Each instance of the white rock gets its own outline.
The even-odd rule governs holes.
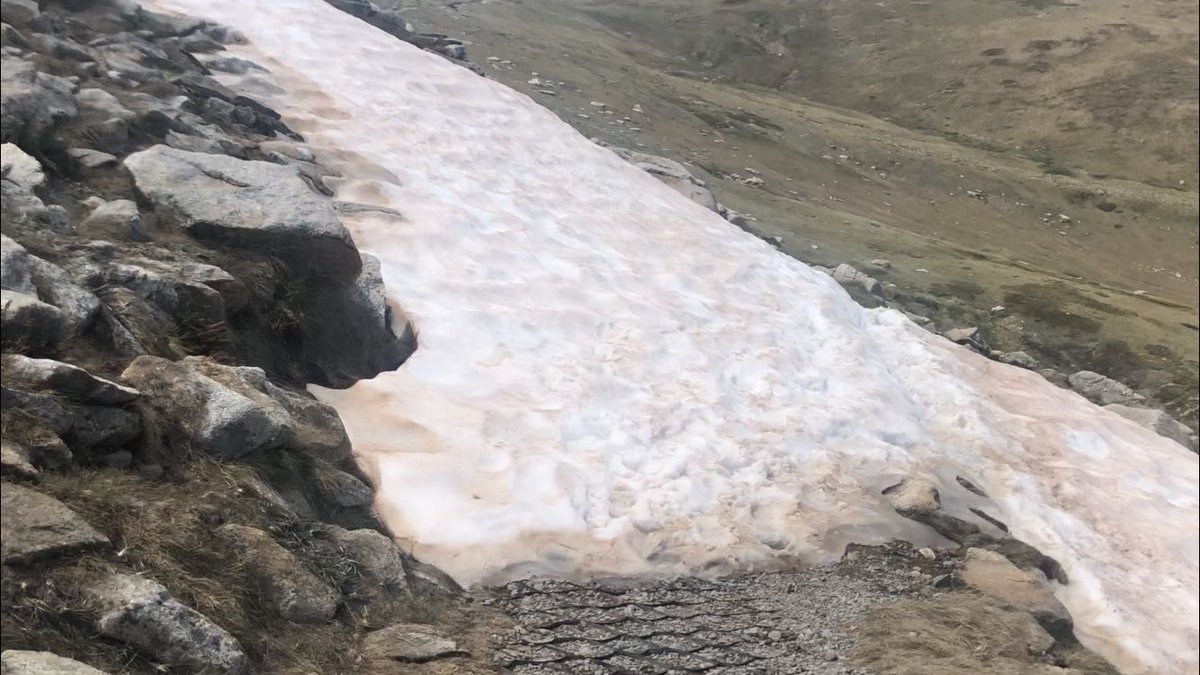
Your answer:
[[[0,146],[0,171],[4,178],[31,192],[45,184],[45,176],[40,162],[12,143],[5,143]]]

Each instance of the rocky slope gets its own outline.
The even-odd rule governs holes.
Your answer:
[[[690,672],[922,672],[935,653],[949,672],[1107,672],[1108,667],[1077,647],[1065,612],[1048,590],[1057,565],[990,525],[987,534],[964,513],[946,513],[934,489],[914,481],[892,486],[895,510],[937,532],[946,548],[914,550],[906,545],[852,551],[839,566],[716,580],[602,580],[589,585],[526,581],[467,595],[446,575],[406,554],[385,532],[372,512],[373,497],[336,413],[303,391],[309,381],[338,388],[398,366],[417,347],[411,326],[385,303],[377,262],[359,253],[340,218],[370,207],[331,199],[330,174],[272,110],[215,82],[211,71],[243,72],[260,66],[220,54],[237,32],[196,19],[160,14],[123,2],[3,0],[3,313],[2,658],[4,673],[71,672]],[[359,1],[333,3],[410,42],[470,67],[459,42],[416,32],[398,15]]]
[[[168,670],[211,672],[345,672],[370,661],[357,651],[357,638],[381,629],[397,633],[454,606],[455,582],[403,552],[372,515],[372,489],[359,474],[338,415],[302,390],[309,381],[338,387],[398,366],[416,346],[409,326],[385,305],[377,262],[360,254],[338,216],[359,206],[330,200],[323,170],[272,110],[222,87],[195,55],[215,54],[211,67],[235,70],[256,66],[218,55],[237,34],[200,20],[154,13],[127,2],[3,3],[3,672],[24,673],[57,666],[51,657],[25,653],[48,650],[114,673]]]

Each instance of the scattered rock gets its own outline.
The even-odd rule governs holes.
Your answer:
[[[1195,438],[1190,428],[1181,423],[1164,411],[1159,409],[1140,407],[1134,407],[1119,403],[1114,403],[1103,406],[1108,410],[1116,413],[1181,445],[1194,451],[1197,449],[1193,440]]]
[[[104,672],[75,660],[59,656],[50,652],[42,651],[6,650],[0,656],[0,671],[5,675],[105,675]]]
[[[955,343],[967,346],[982,354],[987,355],[990,350],[979,328],[975,327],[949,329],[944,332],[943,336]]]
[[[1139,403],[1144,400],[1143,396],[1135,392],[1129,387],[1113,379],[1092,371],[1084,370],[1070,375],[1067,379],[1070,388],[1097,404],[1102,405]]]
[[[166,588],[151,579],[127,574],[113,574],[96,581],[84,588],[84,594],[100,613],[95,624],[96,630],[104,636],[127,643],[165,666],[185,666],[213,672],[241,675],[250,672],[249,660],[235,638],[201,614],[171,598]]]
[[[873,295],[882,296],[883,292],[882,284],[879,281],[860,271],[848,264],[843,263],[834,268],[831,275],[835,280],[844,285],[858,285]]]
[[[245,565],[252,582],[264,602],[277,614],[283,618],[301,623],[324,623],[332,618],[338,606],[339,596],[330,586],[312,574],[289,552],[264,531],[236,524],[226,524],[217,529],[217,534],[236,549],[238,555]]]
[[[396,624],[368,634],[363,641],[363,650],[369,657],[409,663],[422,663],[442,658],[467,655],[466,651],[460,648],[455,641],[433,626],[417,624]]]
[[[1019,367],[1031,370],[1036,370],[1039,365],[1035,358],[1023,351],[1015,351],[996,354],[996,359],[1002,363]]]
[[[27,565],[46,560],[110,547],[110,541],[73,511],[56,499],[24,487],[5,482],[0,485],[0,557],[5,565]]]

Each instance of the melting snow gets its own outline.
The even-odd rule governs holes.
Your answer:
[[[150,5],[214,19],[243,31],[250,43],[231,50],[272,70],[266,80],[226,80],[275,105],[327,163],[343,172],[338,198],[398,209],[405,219],[360,213],[347,222],[361,248],[381,258],[390,300],[413,318],[421,348],[404,367],[343,391],[316,390],[342,414],[360,459],[379,483],[381,511],[398,538],[466,583],[528,574],[658,573],[751,566],[789,555],[827,561],[847,542],[920,535],[916,526],[893,515],[878,493],[904,474],[935,480],[955,500],[955,475],[967,477],[991,496],[995,513],[1020,537],[1062,562],[1072,581],[1058,590],[1088,644],[1130,672],[1197,672],[1198,463],[1195,454],[1018,368],[993,363],[917,327],[896,312],[860,309],[830,278],[788,258],[588,141],[521,94],[416,49],[316,0],[154,0]]]

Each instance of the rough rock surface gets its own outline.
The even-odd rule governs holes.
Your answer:
[[[5,565],[26,565],[57,557],[106,548],[110,545],[109,540],[70,509],[57,500],[28,488],[6,482],[0,484],[2,503],[0,510],[0,557]]]
[[[860,286],[868,292],[874,295],[881,295],[883,291],[882,284],[874,278],[858,270],[849,264],[843,263],[834,268],[831,275],[835,280],[844,285],[855,284]]]
[[[225,156],[184,151],[160,145],[130,156],[123,162],[133,176],[138,191],[166,222],[181,228],[199,238],[244,247],[260,247],[300,269],[317,269],[332,281],[353,279],[360,273],[360,256],[347,230],[342,226],[330,202],[310,189],[295,168],[265,162],[245,161]]]
[[[203,357],[189,357],[177,362],[153,356],[142,356],[135,359],[121,377],[144,392],[148,401],[181,443],[220,458],[240,457],[261,450],[289,445],[321,455],[338,455],[350,446],[340,425],[333,423],[337,418],[318,409],[322,404],[272,385],[259,368],[226,366]],[[313,425],[330,425],[322,429]]]
[[[101,635],[127,643],[159,662],[169,666],[185,666],[234,675],[249,672],[249,662],[239,643],[231,635],[198,612],[181,604],[172,598],[165,587],[148,578],[126,574],[113,574],[96,581],[84,588],[84,594],[99,612],[95,627]]]
[[[73,95],[73,84],[66,79],[38,71],[29,61],[4,55],[0,60],[0,116],[2,120],[0,139],[4,142],[12,142],[27,149],[39,147],[43,139],[60,124],[76,116],[78,112]]]
[[[689,199],[712,211],[718,211],[718,203],[716,197],[703,181],[696,177],[681,163],[667,158],[613,146],[607,147],[623,159],[654,176],[667,185]]]
[[[966,562],[959,575],[966,585],[1006,605],[1032,614],[1046,630],[1056,637],[1069,637],[1072,632],[1073,622],[1065,607],[1057,600],[1045,576],[1036,570],[1020,569],[1001,554],[983,549],[971,548],[966,551]]]
[[[6,355],[2,358],[5,377],[12,378],[7,384],[20,383],[20,386],[51,390],[76,402],[110,406],[131,403],[141,395],[137,390],[91,374],[78,366],[50,359],[31,358],[18,355]]]
[[[1138,403],[1144,400],[1144,397],[1122,383],[1101,374],[1091,371],[1080,371],[1068,376],[1068,385],[1074,390],[1095,403],[1102,405]]]
[[[372,601],[409,593],[408,573],[403,553],[392,539],[374,530],[362,529],[349,531],[341,528],[331,528],[330,540],[343,551],[346,556],[355,561],[358,576],[353,585],[355,594],[368,601]]]
[[[231,544],[245,565],[253,583],[270,609],[283,618],[301,623],[320,623],[330,620],[337,609],[339,598],[337,592],[306,569],[293,554],[286,550],[264,531],[236,524],[226,524],[217,529],[218,535]]]
[[[105,675],[102,671],[75,660],[59,656],[49,652],[20,650],[8,650],[0,654],[0,672],[4,675]]]
[[[33,295],[7,290],[0,290],[0,324],[3,328],[3,342],[5,347],[24,352],[37,352],[53,348],[62,340],[66,331],[66,320],[61,311],[52,305],[43,302]]]
[[[1105,408],[1141,425],[1194,451],[1196,450],[1195,435],[1192,430],[1162,410],[1153,408],[1135,407],[1118,403],[1104,405]]]

